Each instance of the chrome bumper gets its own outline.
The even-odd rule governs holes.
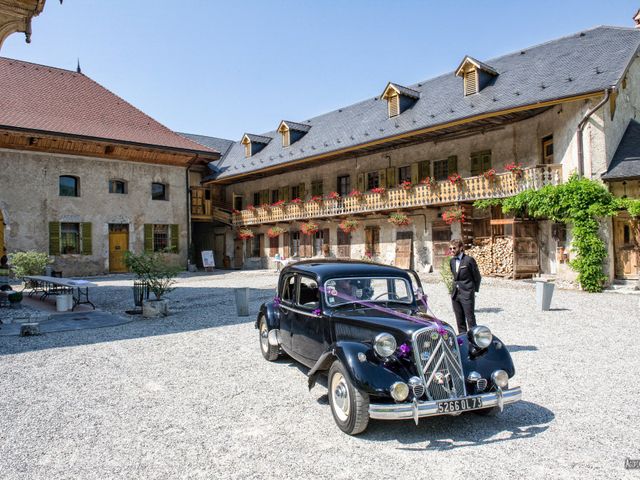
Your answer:
[[[369,409],[370,418],[374,419],[393,420],[414,419],[417,425],[418,418],[425,417],[443,415],[455,415],[459,413],[438,413],[438,403],[445,400],[433,401],[407,403],[389,404],[370,404]],[[497,406],[502,410],[503,405],[513,403],[522,399],[522,392],[520,386],[515,388],[471,396],[476,397],[481,397],[483,406],[479,409],[491,408]],[[450,400],[464,399],[469,397],[461,397]]]

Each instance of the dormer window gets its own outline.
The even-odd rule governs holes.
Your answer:
[[[272,139],[271,137],[264,136],[252,134],[244,134],[242,138],[241,143],[245,149],[245,157],[249,158],[250,157],[256,154],[266,147],[267,145]]]
[[[306,124],[302,124],[283,120],[280,124],[277,131],[282,135],[282,146],[287,147],[294,143],[300,139],[310,130],[311,126]]]
[[[461,63],[456,71],[456,76],[459,76],[463,78],[463,92],[465,96],[473,95],[479,92],[485,87],[498,75],[497,71],[488,65],[481,62],[471,57],[466,56]]]
[[[408,109],[411,108],[420,97],[420,92],[397,84],[389,83],[385,89],[381,97],[387,101],[388,113],[388,117],[391,118],[399,115]]]

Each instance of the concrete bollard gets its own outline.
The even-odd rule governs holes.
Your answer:
[[[238,316],[249,316],[249,309],[248,296],[249,288],[235,288],[235,297],[237,313]]]
[[[31,336],[40,335],[39,323],[25,323],[21,325],[20,332],[20,336]]]
[[[536,302],[538,306],[542,311],[546,311],[550,310],[550,307],[554,289],[554,284],[543,280],[536,280]]]

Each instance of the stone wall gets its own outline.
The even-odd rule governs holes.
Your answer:
[[[129,224],[129,250],[140,253],[144,247],[144,224],[179,224],[179,254],[171,255],[180,265],[186,265],[187,239],[186,183],[184,167],[139,163],[87,157],[28,152],[0,149],[0,208],[4,216],[6,249],[10,252],[29,250],[49,252],[49,222],[92,222],[92,255],[60,255],[55,257],[54,269],[63,271],[64,276],[105,274],[109,269],[109,224]],[[71,175],[80,178],[80,197],[59,196],[59,175]],[[169,201],[151,200],[151,182],[159,182],[168,185]],[[110,194],[108,188],[110,178],[127,181],[127,194]]]

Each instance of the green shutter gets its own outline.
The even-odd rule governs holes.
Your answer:
[[[55,256],[60,255],[60,222],[49,222],[49,254]]]
[[[283,200],[285,200],[284,195],[284,187],[279,187],[278,190],[278,201]]]
[[[92,255],[92,224],[89,222],[85,222],[81,224],[82,234],[82,255]]]
[[[360,173],[357,177],[357,188],[360,192],[364,192],[366,190],[365,179],[365,175],[364,173]]]
[[[175,224],[171,224],[170,227],[170,231],[171,251],[174,253],[179,253],[179,237],[180,233],[179,229],[179,225]]]
[[[292,201],[291,200],[290,191],[290,187],[288,186],[286,186],[282,188],[282,198],[280,198],[286,202]]]
[[[305,183],[300,183],[299,186],[299,198],[304,201],[306,196],[305,187]]]
[[[419,162],[419,176],[420,180],[422,180],[426,178],[431,176],[430,167],[430,163],[428,160],[424,161]]]
[[[397,186],[396,169],[395,167],[390,167],[386,169],[386,174],[387,182],[386,187],[389,188],[393,188]]]
[[[491,167],[491,153],[490,151],[485,153],[482,157],[482,172],[487,171],[492,168]]]
[[[144,252],[149,253],[153,252],[153,224],[144,224]]]
[[[453,156],[448,157],[448,174],[450,175],[454,173],[458,173],[457,158],[455,155]]]
[[[379,186],[382,187],[386,187],[387,182],[386,181],[386,170],[384,169],[382,169],[378,171],[378,176]]]
[[[261,200],[261,204],[266,204],[270,203],[269,200],[269,190],[262,190],[260,193]]]
[[[414,184],[418,184],[420,180],[419,175],[419,163],[415,163],[411,164],[411,183]]]
[[[471,176],[477,176],[481,174],[482,172],[482,168],[481,155],[477,154],[473,154],[470,158],[470,172]]]

